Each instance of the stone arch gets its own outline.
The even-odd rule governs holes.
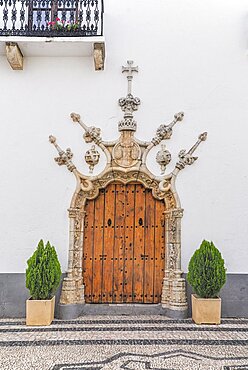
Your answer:
[[[94,199],[98,197],[100,189],[104,189],[110,184],[117,181],[126,184],[134,182],[140,183],[147,189],[151,189],[154,198],[164,201],[165,207],[164,218],[166,234],[165,237],[165,249],[166,253],[161,304],[169,315],[171,310],[173,316],[185,316],[187,307],[185,288],[185,281],[182,277],[181,264],[181,218],[183,214],[183,210],[178,205],[180,206],[179,198],[175,190],[169,189],[165,192],[161,191],[159,185],[159,181],[149,174],[147,168],[144,172],[143,170],[126,172],[113,169],[106,174],[105,172],[95,180],[92,180],[92,187],[87,193],[77,186],[77,191],[74,193],[69,211],[70,230],[69,254],[67,275],[64,280],[60,300],[60,305],[82,305],[85,303],[84,294],[84,285],[82,269],[85,204],[87,199]]]

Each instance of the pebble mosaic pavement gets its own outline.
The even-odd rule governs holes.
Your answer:
[[[178,321],[167,319],[163,316],[86,316],[79,319],[70,321],[61,321],[55,320],[50,327],[26,327],[24,320],[12,319],[0,320],[0,370],[109,370],[143,370],[147,369],[160,370],[248,370],[248,319],[224,319],[220,326],[210,325],[194,325],[190,319]]]

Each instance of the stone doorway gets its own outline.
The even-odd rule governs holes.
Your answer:
[[[151,189],[147,189],[140,183],[123,184],[114,182],[108,185],[105,189],[101,189],[98,197],[92,200],[87,200],[85,207],[84,238],[83,243],[83,278],[85,289],[85,303],[161,303],[162,286],[165,266],[165,228],[164,217],[165,205],[163,200],[158,200],[153,197]]]
[[[184,318],[187,314],[187,303],[185,281],[181,267],[181,220],[183,213],[175,184],[178,173],[187,166],[193,164],[198,158],[192,155],[198,147],[208,137],[206,132],[199,135],[197,141],[188,151],[184,149],[180,151],[174,169],[167,173],[167,166],[171,160],[171,155],[164,143],[156,155],[156,161],[161,169],[161,176],[154,175],[147,167],[147,158],[153,148],[171,138],[174,126],[183,120],[183,112],[176,113],[173,120],[168,125],[161,124],[150,141],[140,141],[134,135],[138,124],[133,118],[133,112],[138,110],[140,99],[132,95],[132,87],[133,73],[138,72],[138,67],[133,67],[133,62],[128,60],[128,65],[121,70],[127,74],[128,88],[126,98],[119,98],[119,105],[124,113],[124,118],[118,123],[119,137],[115,140],[110,142],[102,140],[101,129],[94,126],[87,126],[82,120],[79,114],[71,113],[72,120],[83,128],[85,142],[94,144],[85,152],[85,160],[89,167],[90,175],[86,176],[78,170],[72,160],[73,154],[68,147],[65,152],[57,143],[55,137],[51,135],[49,139],[59,153],[55,161],[60,165],[65,165],[75,176],[77,184],[69,207],[70,229],[68,267],[63,283],[60,299],[60,317],[66,319],[75,318],[86,310],[88,303],[122,303],[130,303],[146,303],[161,307],[168,316],[176,318]],[[97,175],[93,175],[94,167],[98,164],[100,155],[96,147],[100,148],[105,157],[105,168]]]

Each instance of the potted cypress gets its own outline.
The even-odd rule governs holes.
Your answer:
[[[55,249],[48,241],[45,247],[43,240],[40,240],[37,248],[31,257],[27,260],[28,267],[26,270],[26,287],[29,289],[31,297],[26,302],[26,325],[50,325],[54,318],[55,301],[55,297],[54,295],[60,283],[61,273],[61,269]]]
[[[192,287],[194,294],[192,294],[192,319],[197,324],[220,324],[221,320],[221,299],[218,295],[220,290],[226,282],[226,270],[222,256],[218,249],[214,246],[213,242],[203,240],[199,249],[196,250],[190,260],[188,267],[187,281]]]

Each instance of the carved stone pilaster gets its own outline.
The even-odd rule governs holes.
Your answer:
[[[163,280],[162,297],[162,306],[169,309],[174,310],[180,310],[185,311],[187,308],[187,304],[185,283],[185,279],[182,278],[181,263],[181,219],[183,215],[183,209],[179,208],[176,208],[165,212],[166,230],[167,251],[167,255],[165,269],[165,275]]]
[[[68,259],[68,268],[67,275],[63,282],[62,290],[60,300],[60,304],[67,304],[84,303],[84,288],[82,272],[83,248],[83,225],[85,216],[85,212],[77,208],[69,208],[70,228],[69,254]]]

